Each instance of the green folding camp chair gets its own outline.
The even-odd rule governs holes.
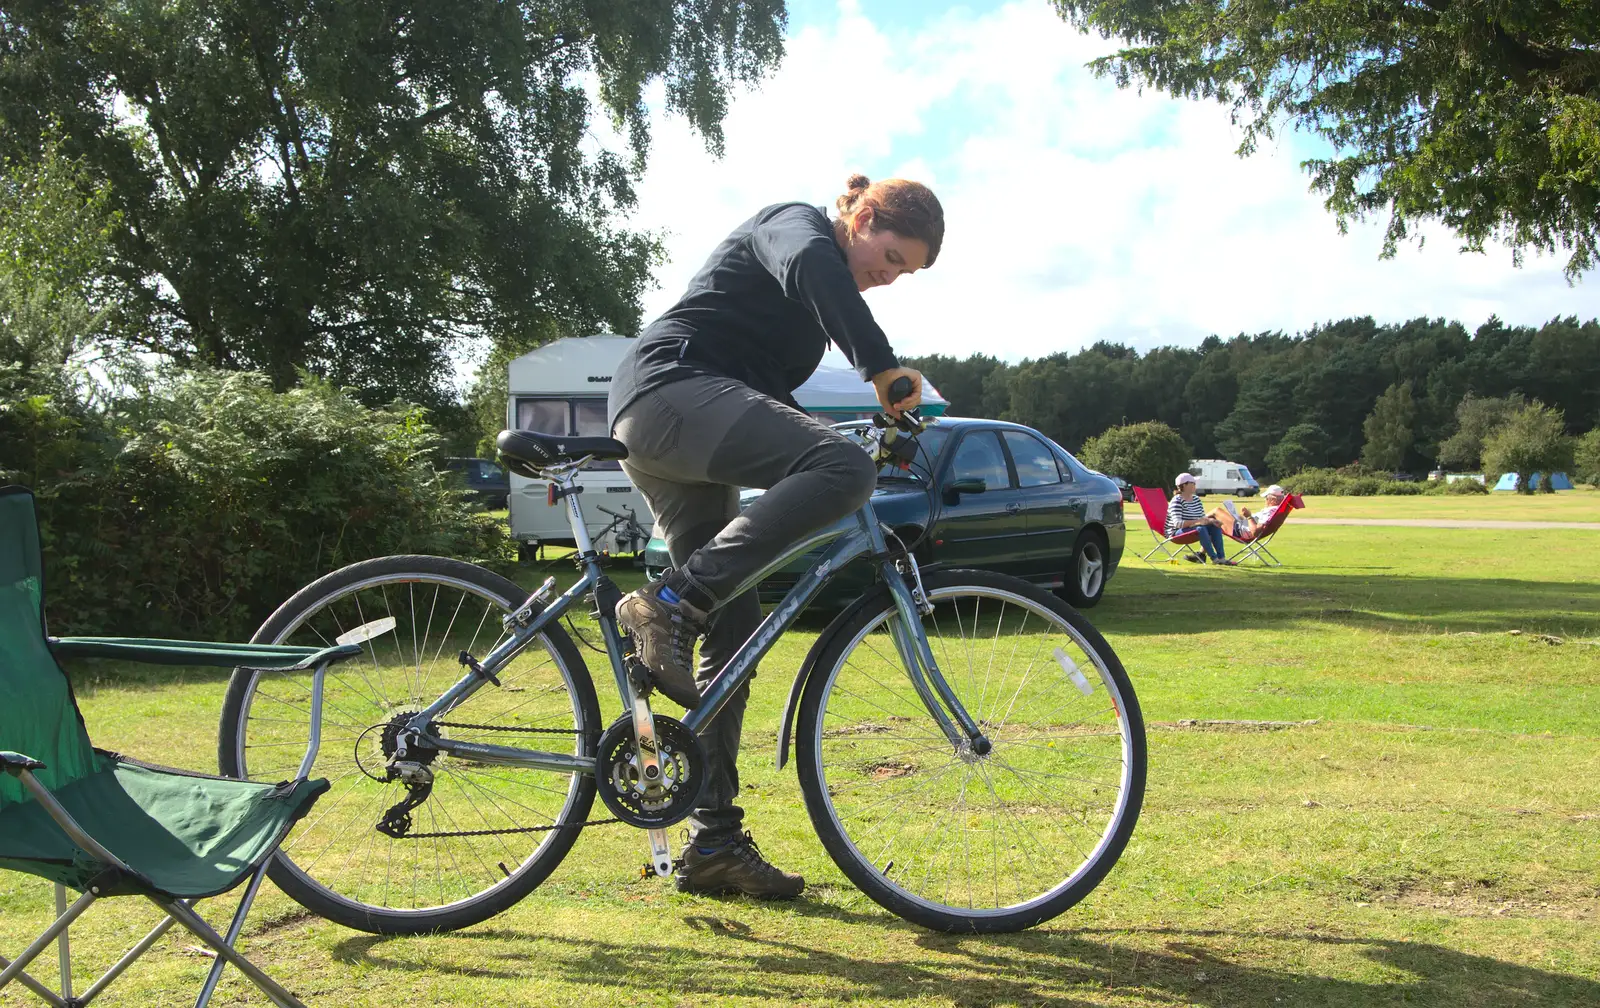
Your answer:
[[[52,1005],[67,1008],[88,1004],[177,922],[216,952],[217,958],[195,1005],[207,1005],[226,962],[235,965],[278,1006],[304,1006],[232,947],[279,842],[329,784],[307,778],[319,742],[315,731],[296,778],[276,785],[227,779],[155,766],[92,747],[68,679],[57,663],[57,656],[97,656],[156,663],[313,670],[311,725],[318,725],[326,666],[360,653],[360,645],[349,643],[323,649],[120,638],[49,638],[43,620],[41,560],[32,494],[22,487],[0,487],[0,770],[0,867],[43,877],[55,883],[58,919],[13,961],[0,957],[0,991],[17,980]],[[125,895],[144,896],[169,915],[80,995],[73,997],[68,928],[96,899]],[[190,906],[195,900],[224,893],[247,881],[243,897],[226,936],[219,935]],[[59,995],[23,971],[53,941],[58,941],[62,989]],[[67,888],[82,894],[67,907]]]

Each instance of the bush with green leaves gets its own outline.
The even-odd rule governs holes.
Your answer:
[[[1578,438],[1574,450],[1573,477],[1575,481],[1600,485],[1600,427],[1596,427]]]
[[[1077,456],[1088,466],[1105,474],[1119,476],[1135,487],[1168,487],[1177,473],[1186,469],[1192,456],[1190,447],[1173,428],[1157,420],[1110,428],[1085,442]]]
[[[1377,492],[1380,495],[1399,496],[1424,494],[1424,487],[1419,483],[1394,480],[1380,481]]]
[[[1452,481],[1441,480],[1429,483],[1425,492],[1432,495],[1486,495],[1490,492],[1488,486],[1471,477]]]
[[[498,524],[472,512],[452,484],[429,464],[436,440],[419,407],[399,405],[370,410],[328,384],[312,381],[286,393],[273,393],[266,378],[252,373],[200,371],[174,374],[97,415],[40,396],[0,404],[0,481],[29,483],[38,496],[52,630],[58,632],[222,638],[248,636],[272,610],[305,583],[346,563],[392,553],[430,553],[493,561],[508,557],[508,538]]]
[[[1332,470],[1323,468],[1312,468],[1303,470],[1280,481],[1282,486],[1291,493],[1303,495],[1338,495],[1345,480]]]

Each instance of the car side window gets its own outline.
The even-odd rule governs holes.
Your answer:
[[[1020,488],[1027,488],[1061,483],[1061,477],[1055,458],[1045,445],[1036,438],[1022,431],[1004,431],[1002,435],[1014,463]]]
[[[982,479],[987,489],[994,490],[1010,487],[1010,477],[1006,461],[996,431],[974,431],[966,434],[958,445],[951,465],[949,479],[953,481],[964,479]]]

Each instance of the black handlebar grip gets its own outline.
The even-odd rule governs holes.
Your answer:
[[[888,391],[888,397],[891,404],[897,404],[912,394],[914,386],[910,377],[902,376],[891,382]]]

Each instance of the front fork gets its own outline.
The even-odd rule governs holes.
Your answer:
[[[900,618],[891,624],[891,632],[897,650],[914,688],[925,707],[957,751],[985,755],[991,750],[992,744],[960,701],[940,670],[928,644],[926,633],[922,631],[922,617],[932,613],[933,605],[926,597],[915,558],[906,552],[899,562],[884,561],[883,574]]]

